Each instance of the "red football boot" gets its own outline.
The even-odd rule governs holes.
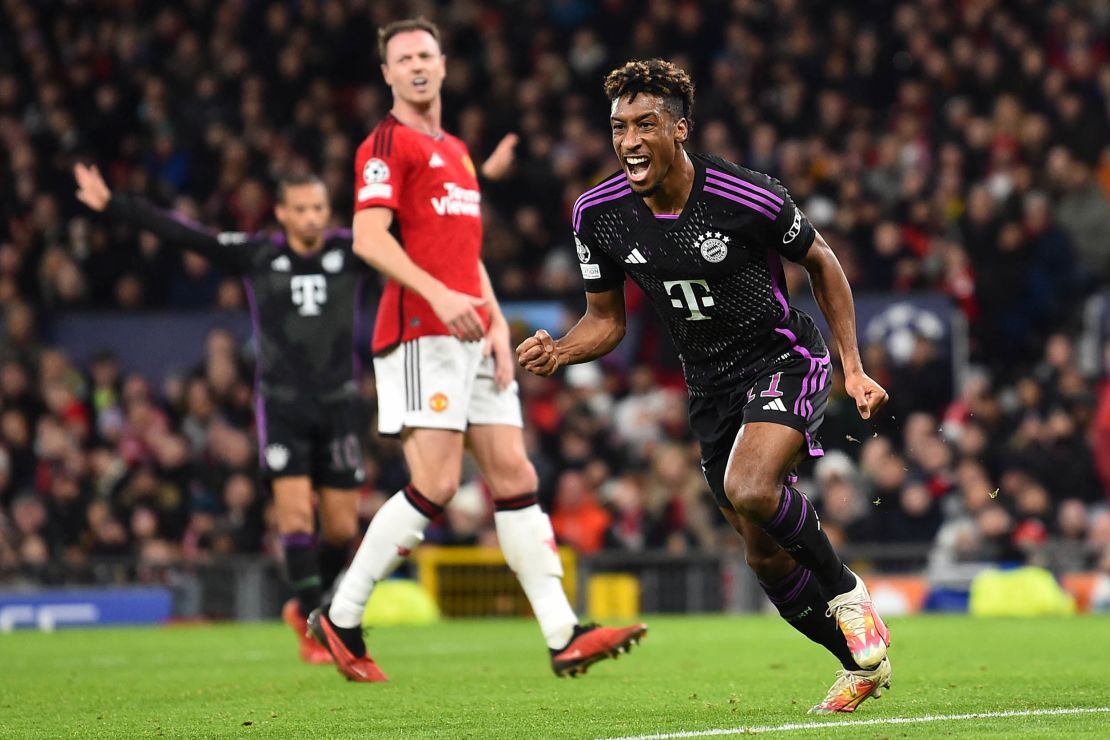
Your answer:
[[[552,651],[551,659],[554,672],[558,677],[584,675],[590,665],[607,658],[616,659],[620,654],[626,652],[646,635],[647,626],[643,624],[620,628],[591,625],[575,626],[574,635],[566,647],[558,651]]]
[[[315,665],[328,664],[332,663],[332,657],[325,647],[316,642],[308,633],[307,620],[301,615],[297,598],[292,598],[285,603],[282,610],[282,620],[297,634],[299,645],[300,658],[306,663]]]
[[[363,656],[357,656],[348,648],[336,632],[337,628],[327,618],[325,608],[321,607],[314,610],[308,617],[308,628],[311,635],[329,651],[339,672],[352,681],[372,683],[389,681],[387,677],[365,650],[365,645],[363,645]],[[361,633],[358,638],[361,642]]]

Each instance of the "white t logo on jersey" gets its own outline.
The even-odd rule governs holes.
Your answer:
[[[663,285],[664,289],[671,297],[671,303],[676,308],[690,311],[685,320],[692,321],[708,320],[712,318],[702,313],[703,309],[714,306],[714,300],[710,293],[707,283],[703,278],[698,280],[688,280],[666,281]],[[702,290],[696,292],[693,286],[699,286]],[[678,287],[678,292],[672,289]]]
[[[327,302],[326,278],[322,275],[317,274],[313,275],[296,275],[291,278],[292,303],[299,307],[299,313],[303,316],[315,316],[320,315],[320,307]]]

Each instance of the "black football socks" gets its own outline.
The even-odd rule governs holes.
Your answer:
[[[346,542],[340,545],[330,543],[325,539],[321,539],[319,546],[319,571],[321,582],[321,589],[325,592],[332,587],[339,574],[347,563],[350,553],[350,542]]]
[[[805,495],[790,487],[784,485],[776,513],[761,527],[800,564],[811,571],[826,594],[826,601],[855,587],[855,577],[844,565],[822,529],[814,508]]]
[[[824,592],[810,570],[799,565],[783,578],[770,582],[759,579],[760,586],[786,622],[812,641],[823,646],[838,659],[846,670],[861,670],[854,660],[835,619],[827,614],[827,601]]]
[[[319,606],[322,596],[321,578],[315,536],[309,533],[290,533],[282,536],[287,578],[291,589],[298,600],[301,614],[306,617],[314,609]]]

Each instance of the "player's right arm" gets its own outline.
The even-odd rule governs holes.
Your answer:
[[[485,302],[483,298],[475,297],[449,288],[414,262],[408,255],[389,230],[393,217],[393,211],[385,207],[371,207],[356,211],[353,222],[353,250],[358,256],[384,275],[423,297],[429,304],[439,319],[447,326],[454,336],[466,341],[478,341],[486,335],[476,308]]]
[[[622,285],[603,292],[587,292],[587,309],[585,315],[561,338],[555,341],[546,331],[541,329],[520,344],[517,350],[518,363],[526,370],[540,376],[550,376],[562,366],[585,362],[604,356],[613,350],[624,337],[626,323],[624,289]]]
[[[77,199],[94,211],[103,212],[153,234],[169,245],[196,252],[224,267],[238,271],[246,268],[250,248],[246,246],[247,235],[236,232],[216,234],[187,222],[183,219],[157,208],[142,198],[112,193],[96,166],[89,166],[79,163],[74,166],[74,174],[78,188],[76,192]]]

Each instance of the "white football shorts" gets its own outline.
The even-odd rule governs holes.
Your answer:
[[[498,390],[494,380],[494,359],[483,355],[484,341],[464,342],[449,336],[425,336],[402,343],[388,353],[374,358],[378,405],[378,426],[381,434],[398,435],[406,428],[428,428],[464,431],[471,425],[500,424],[523,427],[517,381],[504,390]]]

